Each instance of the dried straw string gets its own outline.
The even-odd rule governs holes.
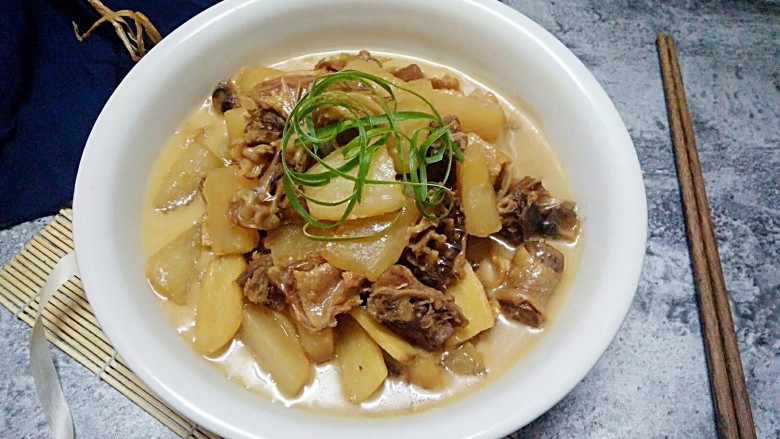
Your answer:
[[[84,294],[81,282],[76,276],[70,280],[57,291],[43,311],[43,322],[50,342],[85,366],[97,376],[118,390],[181,437],[204,438],[215,437],[166,406],[132,373],[101,331]],[[29,326],[34,323],[39,300],[37,293],[59,260],[73,250],[72,239],[71,210],[63,210],[38,236],[34,237],[14,259],[0,271],[0,303]]]
[[[102,16],[85,32],[80,35],[78,25],[74,22],[72,22],[76,38],[81,42],[88,38],[97,27],[106,22],[110,22],[114,28],[116,33],[121,40],[128,51],[133,61],[137,61],[141,59],[147,51],[145,46],[144,31],[153,44],[157,44],[162,38],[161,34],[144,14],[138,11],[132,11],[127,9],[118,11],[114,11],[107,7],[99,0],[88,0],[88,3]],[[135,29],[124,19],[132,19]]]

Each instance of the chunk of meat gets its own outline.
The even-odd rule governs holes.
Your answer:
[[[406,82],[407,82],[424,78],[423,72],[417,64],[411,64],[402,68],[395,69],[391,73],[392,75]]]
[[[278,148],[276,145],[278,141],[273,144],[259,144],[251,146],[247,145],[246,142],[235,142],[231,145],[230,154],[232,161],[238,164],[240,174],[249,180],[256,179],[265,171],[267,166],[272,160]]]
[[[518,248],[512,260],[511,267],[502,286],[496,289],[493,293],[494,298],[498,301],[505,315],[520,322],[532,327],[541,327],[546,320],[547,308],[548,303],[561,279],[564,266],[564,257],[558,250],[542,241],[532,240],[525,243]]]
[[[270,161],[264,168],[255,185],[251,188],[241,190],[236,193],[235,198],[229,205],[230,215],[235,223],[244,227],[262,230],[272,230],[287,222],[295,222],[300,219],[296,212],[290,208],[283,185],[284,168],[281,162],[281,151],[277,149]],[[310,158],[303,148],[289,148],[287,152],[287,166],[300,172],[306,168]]]
[[[242,107],[246,109],[249,116],[245,123],[243,138],[231,143],[230,154],[233,161],[239,164],[243,175],[248,178],[258,178],[266,169],[280,146],[280,140],[289,114],[300,99],[316,76],[313,72],[297,72],[270,79],[258,84],[247,95],[239,98]]]
[[[279,215],[281,199],[284,195],[281,178],[283,174],[283,169],[280,159],[280,153],[276,151],[271,161],[264,169],[263,173],[253,187],[239,190],[236,194],[234,200],[229,205],[230,215],[235,223],[244,227],[262,230],[271,230],[281,225],[281,219]]]
[[[447,74],[446,74],[441,77],[435,77],[430,79],[431,85],[435,89],[453,90],[458,91],[460,90],[460,85],[458,79]]]
[[[498,232],[499,236],[513,245],[519,245],[533,237],[558,238],[573,241],[578,236],[579,222],[575,209],[575,204],[571,201],[560,200],[550,195],[539,180],[529,177],[525,177],[510,188],[507,194],[499,200],[498,207],[502,222],[502,229]]]
[[[458,279],[458,273],[465,258],[466,236],[464,221],[464,216],[457,203],[450,212],[449,216],[440,220],[435,224],[424,218],[420,220],[414,229],[409,243],[402,253],[399,263],[409,268],[415,278],[427,286],[437,289],[444,289]]]
[[[257,183],[251,188],[239,191],[230,205],[230,213],[235,223],[244,227],[262,230],[271,230],[281,225],[287,220],[294,221],[294,210],[289,208],[282,182],[284,172],[281,153],[281,137],[289,114],[316,77],[315,72],[295,72],[258,83],[250,93],[250,97],[242,97],[242,106],[246,108],[250,116],[246,124],[243,140],[231,145],[231,158],[238,163],[243,176],[250,179],[257,179]],[[288,148],[285,160],[288,166],[301,172],[307,168],[310,158],[303,148]]]
[[[268,275],[272,282],[277,282],[291,307],[293,317],[302,325],[308,329],[315,332],[331,327],[335,327],[337,323],[336,316],[349,311],[361,303],[359,290],[364,278],[352,272],[340,270],[327,262],[317,253],[312,253],[300,260],[290,262],[287,266],[283,267],[276,266],[269,268]]]
[[[285,119],[276,111],[272,109],[257,110],[253,116],[250,112],[250,117],[245,126],[244,140],[248,146],[252,146],[260,144],[270,144],[281,137],[285,124]]]
[[[317,78],[318,73],[314,71],[301,71],[288,73],[262,82],[256,85],[249,93],[250,97],[256,104],[259,111],[273,109],[284,121],[288,118],[297,103],[308,90],[312,82]],[[251,115],[253,110],[249,110]]]
[[[285,124],[285,119],[274,109],[260,107],[253,99],[243,96],[240,99],[243,108],[247,110],[248,116],[244,124],[244,133],[240,139],[234,139],[229,146],[229,156],[233,162],[238,164],[242,175],[249,179],[256,179],[266,170],[280,146],[280,140]]]
[[[260,304],[275,310],[281,310],[286,305],[285,296],[281,290],[279,284],[268,278],[268,270],[274,265],[270,254],[254,253],[250,262],[241,274],[236,280],[237,284],[242,287],[246,299],[253,303]]]
[[[431,351],[438,349],[451,337],[455,329],[468,323],[466,319],[450,294],[426,286],[416,279],[409,269],[400,265],[394,265],[384,272],[374,284],[367,300],[367,309],[371,315],[397,334],[416,346]]]

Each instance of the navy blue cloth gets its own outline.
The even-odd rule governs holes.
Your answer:
[[[0,228],[54,213],[72,201],[75,179],[80,157],[92,126],[103,106],[113,91],[134,64],[111,25],[105,24],[83,43],[77,42],[71,22],[76,22],[83,33],[100,17],[85,0],[4,0],[0,20]],[[105,0],[104,4],[113,10],[130,9],[143,12],[164,36],[193,16],[213,4],[217,0],[195,0],[171,2],[164,0]]]

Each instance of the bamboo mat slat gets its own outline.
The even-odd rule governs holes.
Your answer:
[[[182,438],[216,438],[218,437],[195,424],[163,403],[127,366],[111,345],[99,325],[85,296],[82,283],[78,276],[74,276],[60,288],[50,300],[43,312],[43,321],[49,342],[80,363],[173,431]],[[39,301],[38,292],[59,260],[65,255],[73,251],[72,228],[72,209],[63,209],[41,232],[30,240],[25,246],[0,272],[0,304],[29,326],[33,326]]]

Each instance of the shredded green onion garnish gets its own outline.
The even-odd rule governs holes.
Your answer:
[[[282,136],[281,155],[284,172],[283,185],[291,207],[308,223],[303,232],[312,239],[333,241],[363,238],[381,233],[394,224],[398,217],[382,230],[366,236],[336,236],[318,235],[307,232],[309,226],[325,229],[334,228],[346,221],[354,208],[361,200],[363,188],[369,184],[401,184],[408,188],[421,215],[434,221],[448,215],[454,204],[454,194],[445,185],[453,168],[453,159],[463,160],[462,152],[450,134],[449,128],[430,101],[418,93],[372,74],[351,70],[344,70],[319,76],[299,101],[288,118]],[[367,178],[372,157],[378,149],[389,144],[392,138],[403,170],[400,181],[380,181]],[[325,185],[338,176],[355,182],[352,193],[342,200],[328,202],[307,196],[302,188]],[[303,148],[311,158],[325,168],[323,172],[309,173],[291,168],[286,161],[288,148]],[[329,166],[320,156],[320,151],[325,147],[337,146],[336,136],[348,130],[358,135],[341,148],[345,163],[338,167]],[[343,215],[336,222],[323,222],[312,217],[301,202],[301,197],[310,203],[328,206],[346,205]],[[421,100],[431,112],[397,111],[396,90],[402,90]],[[317,127],[315,121],[317,112],[335,110],[348,116],[328,125]],[[413,120],[427,120],[432,122],[416,130],[409,136],[398,130],[398,123]],[[443,161],[447,164],[442,182],[428,179],[427,166]],[[370,110],[357,95],[367,97],[382,110]],[[429,151],[435,144],[439,147],[429,157]],[[409,145],[408,154],[403,151],[404,141]],[[356,168],[358,172],[353,176],[349,172]]]

